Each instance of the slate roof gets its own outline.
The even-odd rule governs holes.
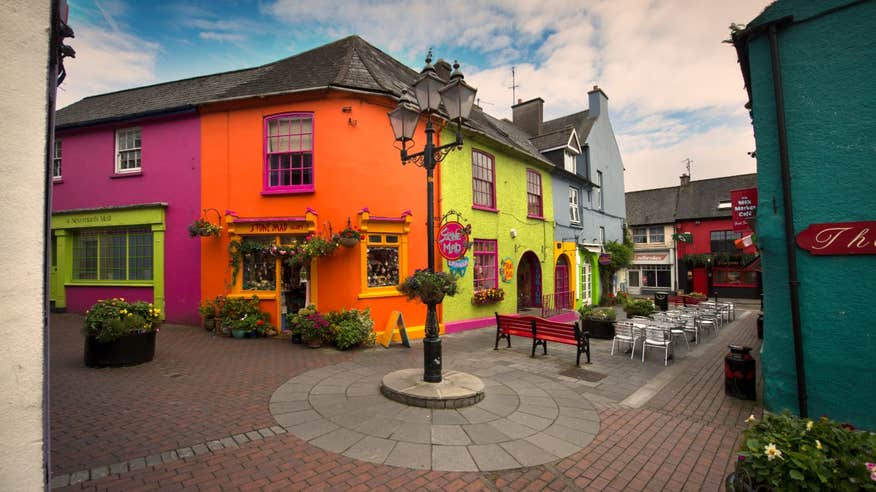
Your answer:
[[[626,193],[626,207],[628,224],[632,226],[667,223],[671,223],[677,220],[720,218],[728,218],[732,216],[731,208],[718,209],[718,205],[721,201],[730,200],[730,191],[740,189],[757,187],[757,174],[740,175],[692,181],[687,185],[630,192]]]
[[[630,226],[651,225],[670,223],[675,222],[675,210],[677,203],[678,186],[674,187],[629,192],[625,194],[627,221]]]
[[[194,109],[199,104],[273,94],[279,94],[321,88],[353,89],[399,97],[402,88],[411,85],[418,73],[355,35],[296,55],[258,67],[158,84],[89,97],[59,110],[56,115],[56,123],[59,128],[89,125],[118,120]]]
[[[549,133],[545,132],[540,135],[531,138],[530,140],[536,148],[542,151],[564,147],[569,143],[573,129],[572,126],[553,131]]]
[[[527,155],[531,158],[533,158],[548,166],[554,167],[553,163],[541,154],[536,146],[530,141],[529,137],[524,131],[507,120],[494,118],[475,106],[473,108],[468,122],[470,129],[486,135],[492,139]]]
[[[679,187],[678,196],[678,204],[676,210],[676,220],[732,217],[732,212],[730,208],[718,210],[717,206],[720,201],[730,200],[730,190],[757,187],[757,173],[693,181],[687,186]]]
[[[544,134],[569,127],[575,128],[579,142],[583,145],[587,138],[592,127],[596,120],[595,118],[589,118],[589,110],[582,111],[543,122],[542,127],[542,134]]]

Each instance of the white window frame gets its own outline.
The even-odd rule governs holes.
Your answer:
[[[731,200],[720,200],[717,206],[717,209],[720,210],[730,209],[732,205]]]
[[[564,151],[564,169],[569,172],[576,174],[577,172],[576,160],[576,155],[568,151]]]
[[[606,240],[606,234],[605,227],[600,225],[599,230],[599,234],[600,244],[605,244]]]
[[[53,159],[52,176],[53,180],[57,181],[62,179],[62,139],[55,139],[54,144],[53,155]]]
[[[644,244],[648,243],[648,228],[644,226],[638,227],[631,227],[631,233],[633,240],[634,244]],[[640,238],[642,240],[636,240]]]
[[[142,133],[140,127],[130,127],[117,129],[115,133],[115,174],[140,173],[142,169]],[[122,168],[122,152],[126,153],[131,152],[137,152],[137,167]],[[140,140],[140,146],[127,147],[127,136],[130,134],[135,134],[134,142]],[[125,137],[125,146],[122,145],[122,137]]]
[[[602,171],[596,171],[596,184],[598,187],[594,189],[594,207],[599,210],[604,210],[603,193],[603,176]]]
[[[651,243],[661,243],[659,244],[665,243],[665,230],[663,226],[649,226],[647,230],[648,232],[648,242]],[[652,233],[654,229],[659,229],[661,238],[659,241],[655,240],[654,236]]]
[[[581,297],[583,302],[589,305],[592,299],[592,278],[591,265],[588,259],[585,258],[581,263]]]
[[[580,224],[581,221],[580,216],[580,201],[579,197],[580,193],[578,189],[570,186],[569,191],[569,202],[570,222],[576,224]]]

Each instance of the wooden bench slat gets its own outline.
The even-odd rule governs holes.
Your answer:
[[[583,352],[587,355],[587,363],[590,363],[589,333],[580,329],[578,321],[570,324],[547,320],[539,317],[531,316],[500,315],[496,313],[497,334],[494,349],[498,349],[498,344],[501,338],[505,338],[510,349],[510,334],[533,339],[532,352],[530,356],[534,357],[536,346],[541,345],[545,354],[547,353],[547,340],[577,346],[576,365],[580,365],[580,357]]]

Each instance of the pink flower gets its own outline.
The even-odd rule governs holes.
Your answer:
[[[865,465],[870,472],[870,477],[872,481],[876,481],[876,463],[869,463],[869,462],[865,464]]]

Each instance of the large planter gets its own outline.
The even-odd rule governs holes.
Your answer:
[[[147,333],[127,335],[110,342],[100,342],[93,336],[85,337],[84,358],[85,365],[89,367],[120,366],[135,365],[151,361],[154,357],[155,349],[156,333],[154,330]]]
[[[232,334],[233,338],[240,339],[244,338],[248,335],[248,330],[244,330],[240,329],[240,330],[236,329],[232,329]]]
[[[583,330],[588,331],[591,338],[602,339],[613,339],[615,335],[614,321],[589,318],[585,318],[583,321]]]

